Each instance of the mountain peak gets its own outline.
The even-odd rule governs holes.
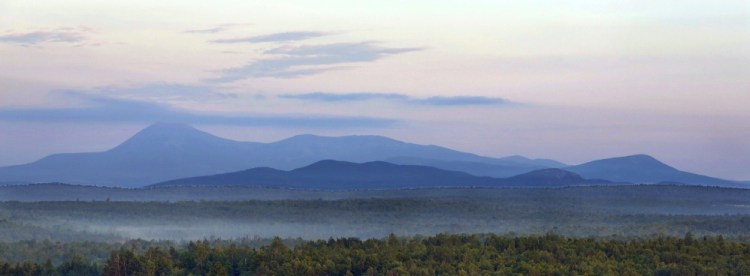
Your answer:
[[[194,147],[195,146],[220,143],[230,141],[199,130],[187,124],[158,122],[151,125],[140,131],[124,142],[111,150],[114,151],[127,151],[140,150],[159,151],[168,149]]]
[[[647,154],[640,153],[642,154],[635,154],[626,156],[618,157],[614,157],[617,158],[632,159],[647,160],[651,160],[658,161],[657,159]]]
[[[135,135],[152,134],[156,134],[160,133],[171,134],[189,132],[202,132],[187,124],[182,123],[164,122],[156,122],[141,130]]]
[[[650,169],[658,168],[669,169],[675,169],[670,166],[664,163],[649,155],[645,154],[636,154],[633,155],[604,159],[591,162],[607,163],[616,164],[623,166],[646,167]]]

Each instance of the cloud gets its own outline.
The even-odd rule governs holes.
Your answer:
[[[509,102],[502,98],[494,97],[472,96],[456,96],[452,97],[432,97],[421,99],[413,99],[412,101],[417,103],[429,105],[442,106],[452,106],[475,105],[491,105],[508,104]]]
[[[240,26],[247,26],[251,24],[241,23],[228,23],[226,24],[215,25],[214,27],[198,29],[192,29],[183,31],[184,33],[203,34],[213,34],[223,32],[232,28]]]
[[[243,79],[256,77],[293,78],[334,70],[349,68],[341,65],[355,63],[372,62],[388,56],[404,53],[424,50],[424,48],[390,48],[381,46],[374,42],[360,42],[358,43],[339,43],[319,45],[308,45],[289,47],[280,47],[263,52],[268,55],[273,55],[277,57],[258,60],[241,67],[229,68],[221,71],[221,76],[208,81],[222,83],[235,81]]]
[[[60,28],[53,30],[44,30],[28,32],[17,32],[1,35],[0,36],[0,43],[13,43],[27,45],[34,45],[51,42],[74,43],[81,42],[87,39],[87,34],[91,32],[89,29],[83,28]]]
[[[313,93],[291,94],[279,95],[280,98],[305,100],[327,102],[346,102],[377,100],[387,100],[396,101],[409,104],[416,104],[438,106],[457,106],[480,105],[499,105],[510,104],[510,102],[503,98],[495,97],[471,96],[459,96],[449,97],[437,96],[425,98],[418,98],[409,96],[404,94],[390,93],[336,93],[314,92]]]
[[[408,96],[402,94],[388,93],[347,93],[341,94],[318,92],[312,92],[314,93],[294,94],[290,94],[280,95],[281,98],[293,99],[310,100],[328,102],[358,101],[375,100],[379,99],[394,100],[409,100]]]
[[[186,33],[198,33],[209,34],[218,33],[223,31],[227,29],[224,27],[212,27],[214,28],[199,29],[195,29],[183,31]]]
[[[271,54],[276,54],[301,57],[317,57],[316,61],[322,63],[326,63],[330,62],[334,63],[341,62],[364,61],[373,61],[388,55],[398,54],[408,52],[424,50],[424,48],[388,48],[377,45],[375,42],[361,42],[357,43],[339,43],[319,45],[308,45],[288,47],[280,47],[268,50],[264,53]]]
[[[306,114],[292,115],[258,115],[199,113],[150,102],[119,99],[115,98],[96,96],[86,94],[69,92],[68,96],[77,97],[89,103],[86,107],[64,108],[29,108],[25,109],[13,108],[0,109],[0,120],[29,122],[33,121],[50,122],[86,122],[109,123],[150,123],[158,121],[180,122],[194,124],[285,127],[328,128],[370,128],[387,127],[399,124],[400,120],[382,118],[347,116],[331,116]]]
[[[296,32],[286,32],[276,33],[258,36],[247,37],[243,38],[221,39],[209,41],[215,43],[254,43],[275,42],[279,42],[296,41],[309,39],[323,36],[330,35],[329,33],[319,32],[300,31]]]
[[[163,101],[178,100],[203,101],[217,99],[229,99],[239,97],[235,94],[218,91],[213,87],[202,85],[193,85],[162,83],[156,83],[141,86],[127,87],[115,87],[117,86],[102,87],[89,92],[96,94],[112,97],[135,99]]]

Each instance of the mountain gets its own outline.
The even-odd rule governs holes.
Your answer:
[[[516,166],[511,170],[514,174],[547,167],[536,164],[534,160],[513,158],[524,164],[517,164],[508,160],[481,156],[432,145],[421,145],[403,142],[380,136],[359,136],[325,137],[310,135],[301,135],[271,143],[242,142],[225,139],[206,133],[184,124],[157,123],[144,129],[113,149],[101,152],[55,154],[28,164],[4,167],[0,168],[0,182],[62,182],[74,184],[128,187],[136,187],[177,178],[224,173],[255,167],[269,167],[286,170],[300,167],[320,160],[331,159],[355,162],[379,161],[402,157],[463,164],[492,164],[498,172],[504,172],[504,166]],[[547,165],[549,161],[538,161]],[[450,169],[455,167],[445,166]]]
[[[564,169],[571,172],[577,173],[586,178],[606,179],[611,181],[649,184],[658,183],[676,183],[727,186],[737,187],[743,185],[736,182],[681,171],[663,163],[653,157],[642,154],[629,156],[612,158],[593,161],[574,166],[565,167]]]
[[[433,162],[443,164],[495,165],[494,169],[507,170],[503,167],[514,167],[514,171],[526,172],[541,168],[547,168],[548,161],[542,160],[537,165],[535,160],[526,159],[522,162],[507,160],[503,158],[491,158],[458,151],[433,145],[420,145],[404,142],[381,136],[362,135],[358,136],[326,137],[311,135],[299,135],[278,142],[267,144],[258,151],[258,156],[265,156],[265,161],[258,165],[284,169],[292,169],[318,161],[328,159],[354,162],[385,161],[407,165],[420,165],[433,166]],[[461,171],[470,166],[458,167],[447,165],[445,166],[434,166],[450,170],[457,170]],[[489,172],[481,175],[494,175]],[[429,162],[422,163],[425,159]],[[506,176],[517,174],[513,173]]]
[[[448,160],[441,160],[413,157],[398,157],[382,160],[388,162],[406,165],[418,165],[434,167],[449,170],[462,171],[478,176],[507,177],[545,168],[554,168],[565,167],[566,165],[553,160],[539,159],[530,159],[518,156],[511,156],[483,162],[462,161]]]
[[[288,171],[284,171],[268,168],[255,168],[237,172],[172,180],[155,184],[147,187],[192,186],[239,186],[295,188],[319,190],[382,189],[395,189],[437,187],[558,187],[588,184],[593,183],[575,174],[558,169],[549,169],[532,172],[507,179],[475,176],[464,172],[450,171],[431,167],[414,165],[399,165],[381,161],[358,163],[329,160],[323,160],[304,167]]]
[[[137,187],[179,178],[234,172],[248,168],[267,167],[282,170],[289,170],[327,159],[354,162],[385,161],[402,165],[426,166],[451,171],[459,171],[478,176],[507,177],[550,168],[559,168],[578,174],[583,178],[604,179],[616,182],[649,183],[676,183],[748,187],[746,184],[680,171],[646,155],[638,155],[600,160],[574,166],[568,166],[552,160],[527,158],[519,156],[500,158],[491,158],[432,145],[421,145],[404,142],[380,136],[358,136],[324,137],[312,135],[301,135],[270,143],[244,142],[230,140],[215,136],[183,124],[157,123],[144,129],[113,149],[101,152],[55,154],[28,164],[4,167],[0,167],[0,183],[25,183],[60,182],[76,184],[124,187]]]
[[[195,174],[217,173],[245,168],[247,164],[251,164],[252,157],[245,154],[258,147],[258,143],[237,142],[217,137],[185,125],[175,124],[157,123],[142,130],[123,143],[112,149],[104,152],[54,154],[29,164],[0,168],[0,181],[50,182],[60,182],[92,185],[135,187],[150,183]]]
[[[284,171],[267,168],[255,168],[237,172],[173,180],[156,184],[148,187],[173,186],[245,186],[299,188],[310,189],[374,189],[397,188],[437,187],[472,186],[495,186],[494,179],[490,178],[473,176],[464,172],[448,171],[430,167],[410,165],[400,165],[379,161],[361,163],[327,160],[323,160],[304,167],[288,171]]]

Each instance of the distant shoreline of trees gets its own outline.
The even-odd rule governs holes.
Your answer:
[[[516,237],[487,234],[439,234],[434,236],[398,237],[394,235],[381,239],[341,238],[315,241],[270,239],[263,244],[215,240],[192,241],[181,246],[161,241],[137,241],[112,249],[97,243],[57,244],[59,250],[69,250],[72,256],[57,266],[51,261],[0,262],[0,275],[267,275],[476,275],[499,274],[545,275],[549,274],[604,275],[750,275],[750,243],[716,236],[694,237],[691,233],[681,237],[657,237],[630,239],[584,238],[566,237],[554,234]],[[108,257],[99,259],[95,256],[82,256],[77,253],[86,252],[80,248],[87,246],[111,249]],[[37,242],[41,247],[45,242]]]

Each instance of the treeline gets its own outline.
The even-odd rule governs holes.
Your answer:
[[[750,275],[750,244],[725,239],[720,236],[696,238],[689,234],[682,238],[668,237],[630,240],[571,238],[551,234],[543,236],[513,237],[490,235],[457,235],[442,234],[431,237],[401,238],[392,235],[388,238],[363,240],[352,238],[306,241],[290,246],[280,239],[274,239],[267,245],[258,248],[233,244],[218,244],[207,241],[190,242],[183,248],[151,247],[143,251],[132,247],[114,250],[104,262],[97,262],[76,257],[56,267],[50,262],[36,263],[0,264],[0,275],[260,275],[509,275],[513,274],[532,275],[550,274],[623,275]]]

